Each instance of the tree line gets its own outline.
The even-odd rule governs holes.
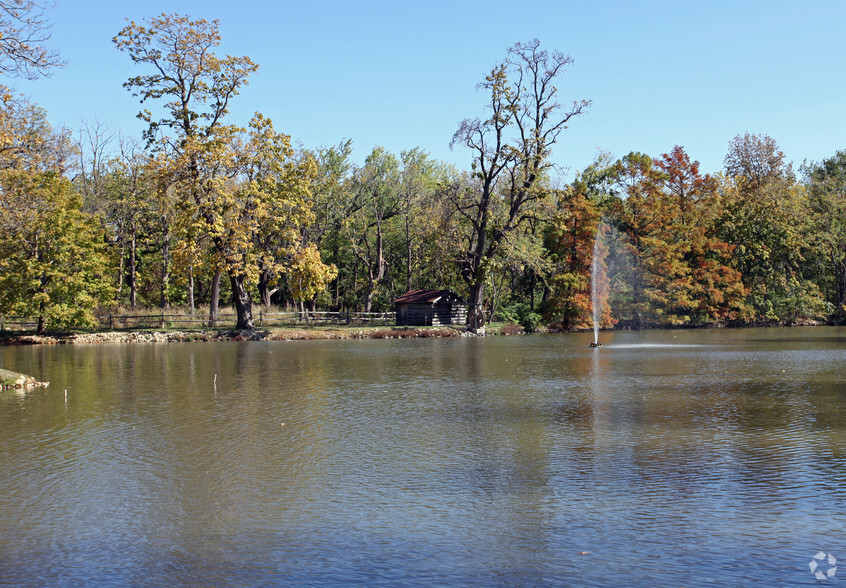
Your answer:
[[[470,153],[467,170],[436,160],[419,147],[395,154],[376,146],[360,165],[353,161],[351,140],[315,149],[298,148],[261,113],[240,124],[229,117],[229,106],[259,66],[246,57],[220,56],[218,22],[166,14],[126,25],[113,39],[116,49],[126,54],[137,72],[123,84],[142,104],[138,117],[148,125],[140,138],[128,138],[94,121],[74,131],[51,128],[44,110],[4,86],[0,104],[0,313],[38,317],[39,330],[96,324],[96,312],[117,307],[207,307],[212,322],[222,304],[236,308],[238,329],[252,329],[254,304],[367,312],[391,309],[393,299],[411,288],[450,288],[469,302],[468,329],[479,332],[492,319],[519,322],[530,331],[542,323],[561,330],[587,327],[591,320],[591,286],[597,285],[603,325],[633,327],[839,319],[846,299],[846,151],[794,170],[770,136],[740,134],[729,143],[723,169],[709,175],[678,145],[661,154],[603,155],[565,182],[552,152],[569,124],[589,110],[589,100],[562,101],[555,86],[572,61],[566,54],[545,51],[536,40],[514,45],[480,84],[488,101],[483,116],[461,121],[451,143]],[[60,64],[57,55],[31,42],[31,54],[11,53],[0,43],[0,73],[29,78]],[[29,9],[36,32],[45,26],[36,6]]]

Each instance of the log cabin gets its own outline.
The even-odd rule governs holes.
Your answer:
[[[396,310],[396,325],[425,326],[465,325],[467,316],[467,303],[451,290],[410,290],[394,300]]]

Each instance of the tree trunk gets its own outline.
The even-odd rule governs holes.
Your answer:
[[[209,322],[209,326],[212,327],[216,326],[220,296],[220,290],[221,270],[217,268],[212,279],[210,301]]]
[[[530,270],[531,274],[530,283],[531,292],[530,293],[530,309],[533,313],[535,309],[535,296],[536,278],[536,274],[534,270]]]
[[[271,277],[270,273],[263,270],[260,274],[258,283],[257,285],[259,292],[261,303],[266,309],[270,309],[271,303],[271,298],[274,293],[278,291],[278,288],[271,288],[269,284]]]
[[[206,284],[203,279],[202,275],[200,275],[195,277],[195,295],[196,301],[198,305],[203,303],[203,301],[207,300],[207,291]]]
[[[162,271],[160,297],[160,305],[162,309],[169,308],[169,300],[168,296],[170,264],[170,237],[169,226],[165,231],[162,246]]]
[[[117,286],[117,299],[120,301],[123,289],[124,282],[125,266],[126,240],[123,232],[121,229],[119,262]]]
[[[257,286],[261,303],[265,308],[269,308],[270,304],[270,298],[269,289],[264,272],[263,271],[259,278]]]
[[[305,323],[308,327],[309,323],[309,312],[307,307],[305,303],[305,301],[300,301],[300,308],[301,316],[305,318]]]
[[[496,284],[496,278],[491,280],[492,291],[491,300],[491,321],[495,319],[498,309],[500,301],[500,296],[504,289],[505,274],[501,274],[499,285]]]
[[[195,300],[194,283],[193,266],[189,264],[188,273],[188,290],[187,294],[191,316],[193,317],[195,313]]]
[[[375,287],[372,281],[368,284],[368,290],[365,297],[364,306],[364,312],[367,313],[371,312],[373,298],[374,296]]]
[[[336,277],[334,281],[334,305],[340,310],[344,305],[341,299],[340,294],[340,278]]]
[[[357,290],[358,278],[359,264],[357,260],[353,265],[353,277],[352,292],[356,300],[357,298]]]
[[[137,299],[137,271],[136,254],[137,240],[134,226],[130,242],[129,276],[128,276],[130,291],[129,302],[132,309],[136,309]]]
[[[406,231],[406,291],[410,291],[412,288],[412,261],[413,249],[410,228],[409,215],[406,215],[405,229]]]
[[[835,313],[839,317],[843,317],[846,313],[846,262],[835,262],[836,272],[835,271],[836,292],[837,300]]]
[[[468,312],[466,325],[469,331],[478,334],[485,334],[485,317],[483,305],[484,291],[484,283],[470,284],[470,292],[468,302]]]
[[[232,296],[236,311],[237,316],[236,329],[241,330],[251,330],[255,329],[253,321],[251,306],[251,299],[249,291],[246,286],[246,277],[242,275],[236,275],[230,274],[230,282],[232,290]]]

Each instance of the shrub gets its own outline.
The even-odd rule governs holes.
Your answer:
[[[534,312],[527,304],[521,302],[501,309],[498,314],[501,319],[507,323],[519,324],[525,332],[535,332],[541,324],[542,318],[539,314]]]
[[[520,326],[516,324],[511,323],[503,326],[499,331],[501,335],[519,335],[524,333],[524,329]]]

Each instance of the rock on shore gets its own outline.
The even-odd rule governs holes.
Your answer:
[[[19,388],[45,387],[49,385],[49,382],[39,382],[33,377],[3,369],[0,369],[0,389]]]

